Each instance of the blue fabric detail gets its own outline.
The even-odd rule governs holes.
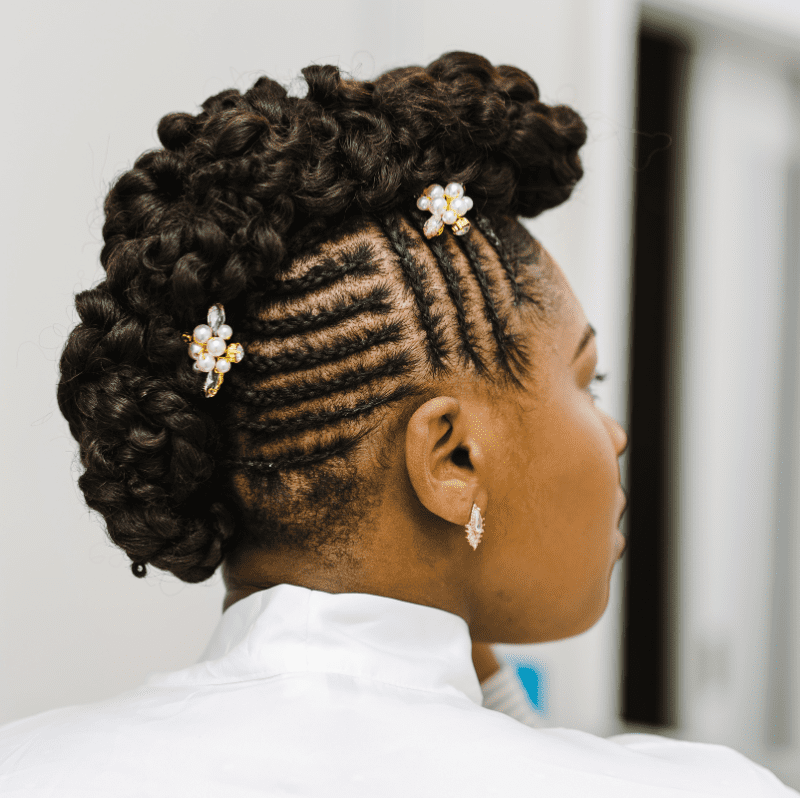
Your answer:
[[[545,700],[544,679],[544,673],[531,665],[519,665],[516,669],[517,676],[524,688],[533,707],[539,711],[544,711]]]

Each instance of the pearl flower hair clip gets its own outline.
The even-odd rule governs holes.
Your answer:
[[[445,224],[452,226],[452,232],[456,235],[464,235],[470,231],[470,222],[463,217],[473,206],[473,200],[465,194],[465,188],[461,183],[451,182],[444,188],[438,184],[433,184],[427,187],[423,193],[417,200],[417,207],[423,211],[430,211],[432,215],[426,222],[423,229],[425,236],[429,239],[439,235],[443,232]]]
[[[208,373],[203,388],[207,398],[215,396],[223,382],[225,373],[229,371],[232,363],[239,363],[244,358],[244,349],[240,343],[225,343],[233,334],[232,328],[225,323],[225,313],[223,305],[217,303],[210,307],[207,316],[207,324],[200,324],[194,329],[192,334],[184,333],[181,338],[189,344],[188,350],[189,356],[195,361],[193,367],[195,371]]]

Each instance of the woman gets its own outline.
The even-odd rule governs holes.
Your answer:
[[[465,53],[449,53],[427,67],[391,71],[374,82],[345,81],[334,67],[307,67],[308,94],[300,99],[263,77],[244,96],[232,89],[207,100],[200,115],[170,114],[158,126],[163,149],[146,153],[112,187],[105,204],[103,283],[76,298],[81,321],[64,347],[58,396],[86,467],[78,484],[140,577],[151,564],[191,583],[207,579],[221,565],[227,591],[222,619],[200,663],[105,702],[45,713],[0,729],[0,791],[4,795],[132,795],[475,796],[525,794],[556,796],[795,795],[768,772],[728,749],[634,734],[605,740],[568,730],[537,730],[484,706],[480,681],[498,674],[488,643],[530,643],[572,636],[592,627],[607,606],[610,574],[625,545],[617,526],[625,505],[617,464],[627,436],[590,395],[598,358],[593,331],[560,268],[518,221],[565,201],[580,176],[585,126],[574,110],[544,105],[527,73]]]

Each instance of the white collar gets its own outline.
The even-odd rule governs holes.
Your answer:
[[[269,677],[290,672],[340,673],[414,689],[441,692],[482,704],[483,694],[472,662],[470,630],[462,617],[434,607],[367,593],[329,593],[290,584],[280,584],[241,599],[226,610],[198,664],[182,671],[150,677],[147,684],[162,685],[233,682]]]

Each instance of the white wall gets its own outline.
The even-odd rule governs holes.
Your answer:
[[[391,66],[427,62],[450,49],[474,50],[496,63],[515,63],[535,76],[546,100],[570,103],[585,115],[592,131],[585,150],[586,176],[570,204],[539,219],[531,227],[562,263],[600,334],[602,358],[614,378],[603,387],[609,407],[624,418],[625,328],[630,107],[629,76],[633,15],[628,2],[530,2],[499,0],[487,15],[484,4],[461,2],[457,9],[419,2],[385,3],[346,1],[301,3],[198,0],[191,2],[85,2],[69,4],[33,0],[8,12],[0,39],[0,68],[6,77],[6,114],[2,203],[4,330],[7,337],[0,418],[3,445],[0,582],[0,723],[52,707],[97,699],[138,683],[150,671],[180,667],[196,659],[219,616],[222,594],[219,578],[191,587],[157,571],[143,581],[131,577],[126,557],[107,542],[100,520],[84,508],[77,486],[76,448],[56,407],[57,360],[68,330],[76,323],[71,296],[100,279],[101,203],[111,180],[145,150],[158,145],[154,129],[163,113],[195,109],[206,97],[231,85],[245,89],[263,72],[289,83],[307,63],[335,63],[359,77],[370,77]],[[554,718],[600,728],[613,713],[616,670],[614,651],[615,605],[602,626],[548,655],[557,664],[552,680]],[[603,666],[586,668],[586,646]],[[580,701],[565,701],[577,689]]]
[[[686,293],[690,303],[685,324],[685,423],[681,442],[684,521],[682,525],[684,590],[683,667],[686,678],[699,682],[683,712],[685,724],[705,736],[723,726],[728,741],[740,747],[749,737],[763,738],[767,721],[764,701],[769,668],[769,607],[758,599],[769,594],[774,566],[770,537],[775,525],[779,431],[773,422],[780,402],[787,181],[794,131],[790,86],[757,63],[749,63],[732,50],[717,48],[701,55],[696,63],[692,129],[690,137],[692,180],[687,215],[706,219],[703,230],[692,227],[687,245]],[[738,125],[730,124],[745,97],[748,109]],[[733,483],[749,487],[738,494],[729,489]],[[720,665],[710,669],[700,664],[714,661]]]

